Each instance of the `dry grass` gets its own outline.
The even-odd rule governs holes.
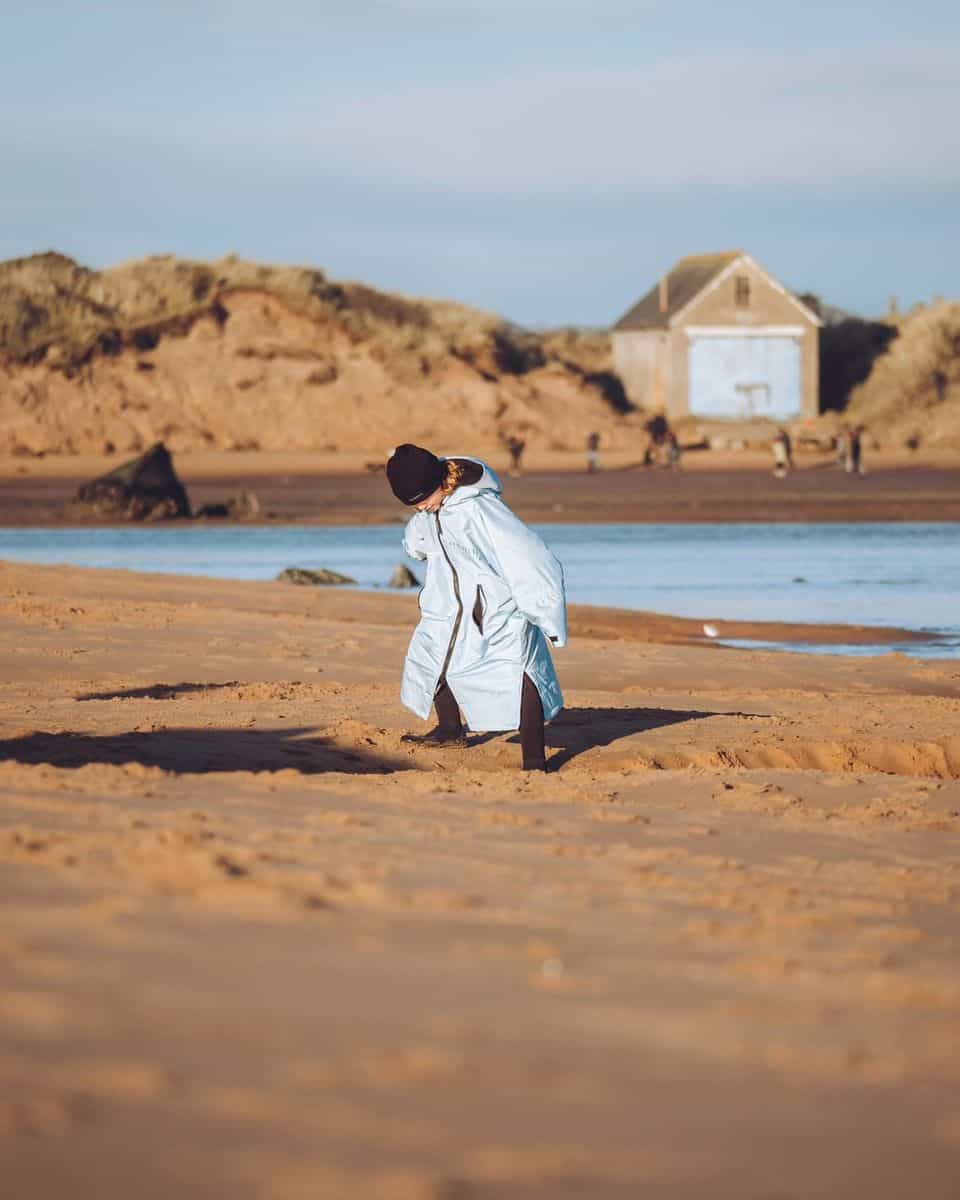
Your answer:
[[[218,305],[231,291],[260,290],[280,298],[291,310],[323,320],[352,308],[360,315],[373,307],[361,288],[353,298],[348,288],[329,282],[320,270],[263,266],[230,257],[210,263],[159,256],[124,264],[100,272],[89,270],[58,254],[50,253],[0,264],[0,350],[9,362],[43,362],[69,373],[97,355],[114,355],[126,346],[149,350],[161,337],[186,331],[196,319],[217,312]],[[392,320],[412,319],[420,307],[392,298]]]
[[[865,424],[885,442],[902,444],[914,438],[924,445],[960,447],[960,302],[941,302],[915,310],[901,321],[898,336],[885,354],[878,358],[868,378],[853,392],[847,411],[848,418]]]
[[[274,297],[294,313],[324,324],[335,323],[356,343],[376,341],[378,358],[396,363],[400,374],[405,374],[403,359],[415,360],[414,368],[424,374],[452,355],[489,375],[523,374],[552,360],[565,360],[584,371],[608,368],[608,352],[600,348],[601,335],[566,330],[559,334],[533,334],[506,323],[492,314],[453,303],[412,299],[356,283],[330,281],[322,271],[312,268],[262,265],[230,256],[215,262],[181,260],[171,256],[156,256],[98,271],[90,270],[57,253],[49,253],[0,263],[0,356],[12,364],[41,363],[71,375],[96,357],[116,355],[124,349],[150,350],[164,337],[182,335],[201,317],[217,316],[230,294],[255,291]]]

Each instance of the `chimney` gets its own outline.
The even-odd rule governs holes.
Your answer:
[[[669,298],[668,275],[663,275],[659,282],[659,309],[661,313],[666,313],[669,308]]]

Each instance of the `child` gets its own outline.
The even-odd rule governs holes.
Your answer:
[[[470,457],[440,458],[421,448],[407,443],[395,449],[385,469],[396,498],[418,510],[406,527],[403,544],[407,555],[427,562],[426,582],[420,596],[421,616],[406,656],[400,700],[424,720],[435,703],[439,724],[426,735],[407,735],[406,740],[426,744],[465,743],[461,710],[471,732],[521,729],[522,769],[546,771],[543,725],[562,708],[562,697],[547,643],[566,644],[566,612],[562,567],[540,537],[527,528],[502,501],[499,479],[484,463]]]

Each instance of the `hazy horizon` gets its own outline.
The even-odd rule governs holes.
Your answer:
[[[240,257],[321,267],[332,276],[413,294],[463,301],[530,326],[608,326],[683,254],[742,248],[790,287],[862,315],[880,315],[894,294],[902,308],[958,289],[960,158],[953,122],[960,105],[955,59],[960,37],[960,12],[920,0],[907,12],[887,0],[835,8],[819,0],[802,9],[747,1],[722,9],[699,0],[665,10],[647,1],[441,3],[437,0],[358,0],[347,9],[292,0],[265,5],[248,0],[174,0],[164,6],[41,0],[30,9],[7,14],[0,60],[1,259],[56,249],[93,268],[161,252],[196,258]]]

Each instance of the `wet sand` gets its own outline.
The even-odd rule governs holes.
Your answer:
[[[639,467],[631,455],[607,456],[602,471],[587,475],[580,455],[561,453],[532,455],[529,470],[519,478],[509,477],[503,455],[491,455],[491,463],[503,473],[507,500],[524,520],[536,522],[895,521],[960,521],[960,459],[946,455],[922,460],[903,454],[874,455],[866,476],[846,476],[826,457],[804,456],[788,479],[775,479],[765,453],[736,454],[688,454],[681,471]],[[259,497],[265,521],[340,524],[377,524],[403,521],[405,512],[393,499],[382,473],[366,470],[363,455],[209,453],[176,455],[175,464],[195,509],[249,489]],[[64,522],[63,507],[80,484],[118,466],[115,458],[0,459],[0,525],[56,525]]]
[[[552,774],[521,775],[514,736],[477,737],[466,750],[422,751],[400,741],[418,722],[398,706],[397,677],[415,607],[412,598],[308,591],[285,586],[0,565],[0,729],[0,1128],[5,1194],[39,1200],[77,1193],[103,1200],[227,1197],[243,1200],[504,1200],[662,1197],[803,1200],[808,1197],[953,1198],[960,1161],[960,666],[893,655],[860,660],[718,650],[691,623],[587,609],[574,612],[572,644],[557,656],[568,707],[547,733]]]

